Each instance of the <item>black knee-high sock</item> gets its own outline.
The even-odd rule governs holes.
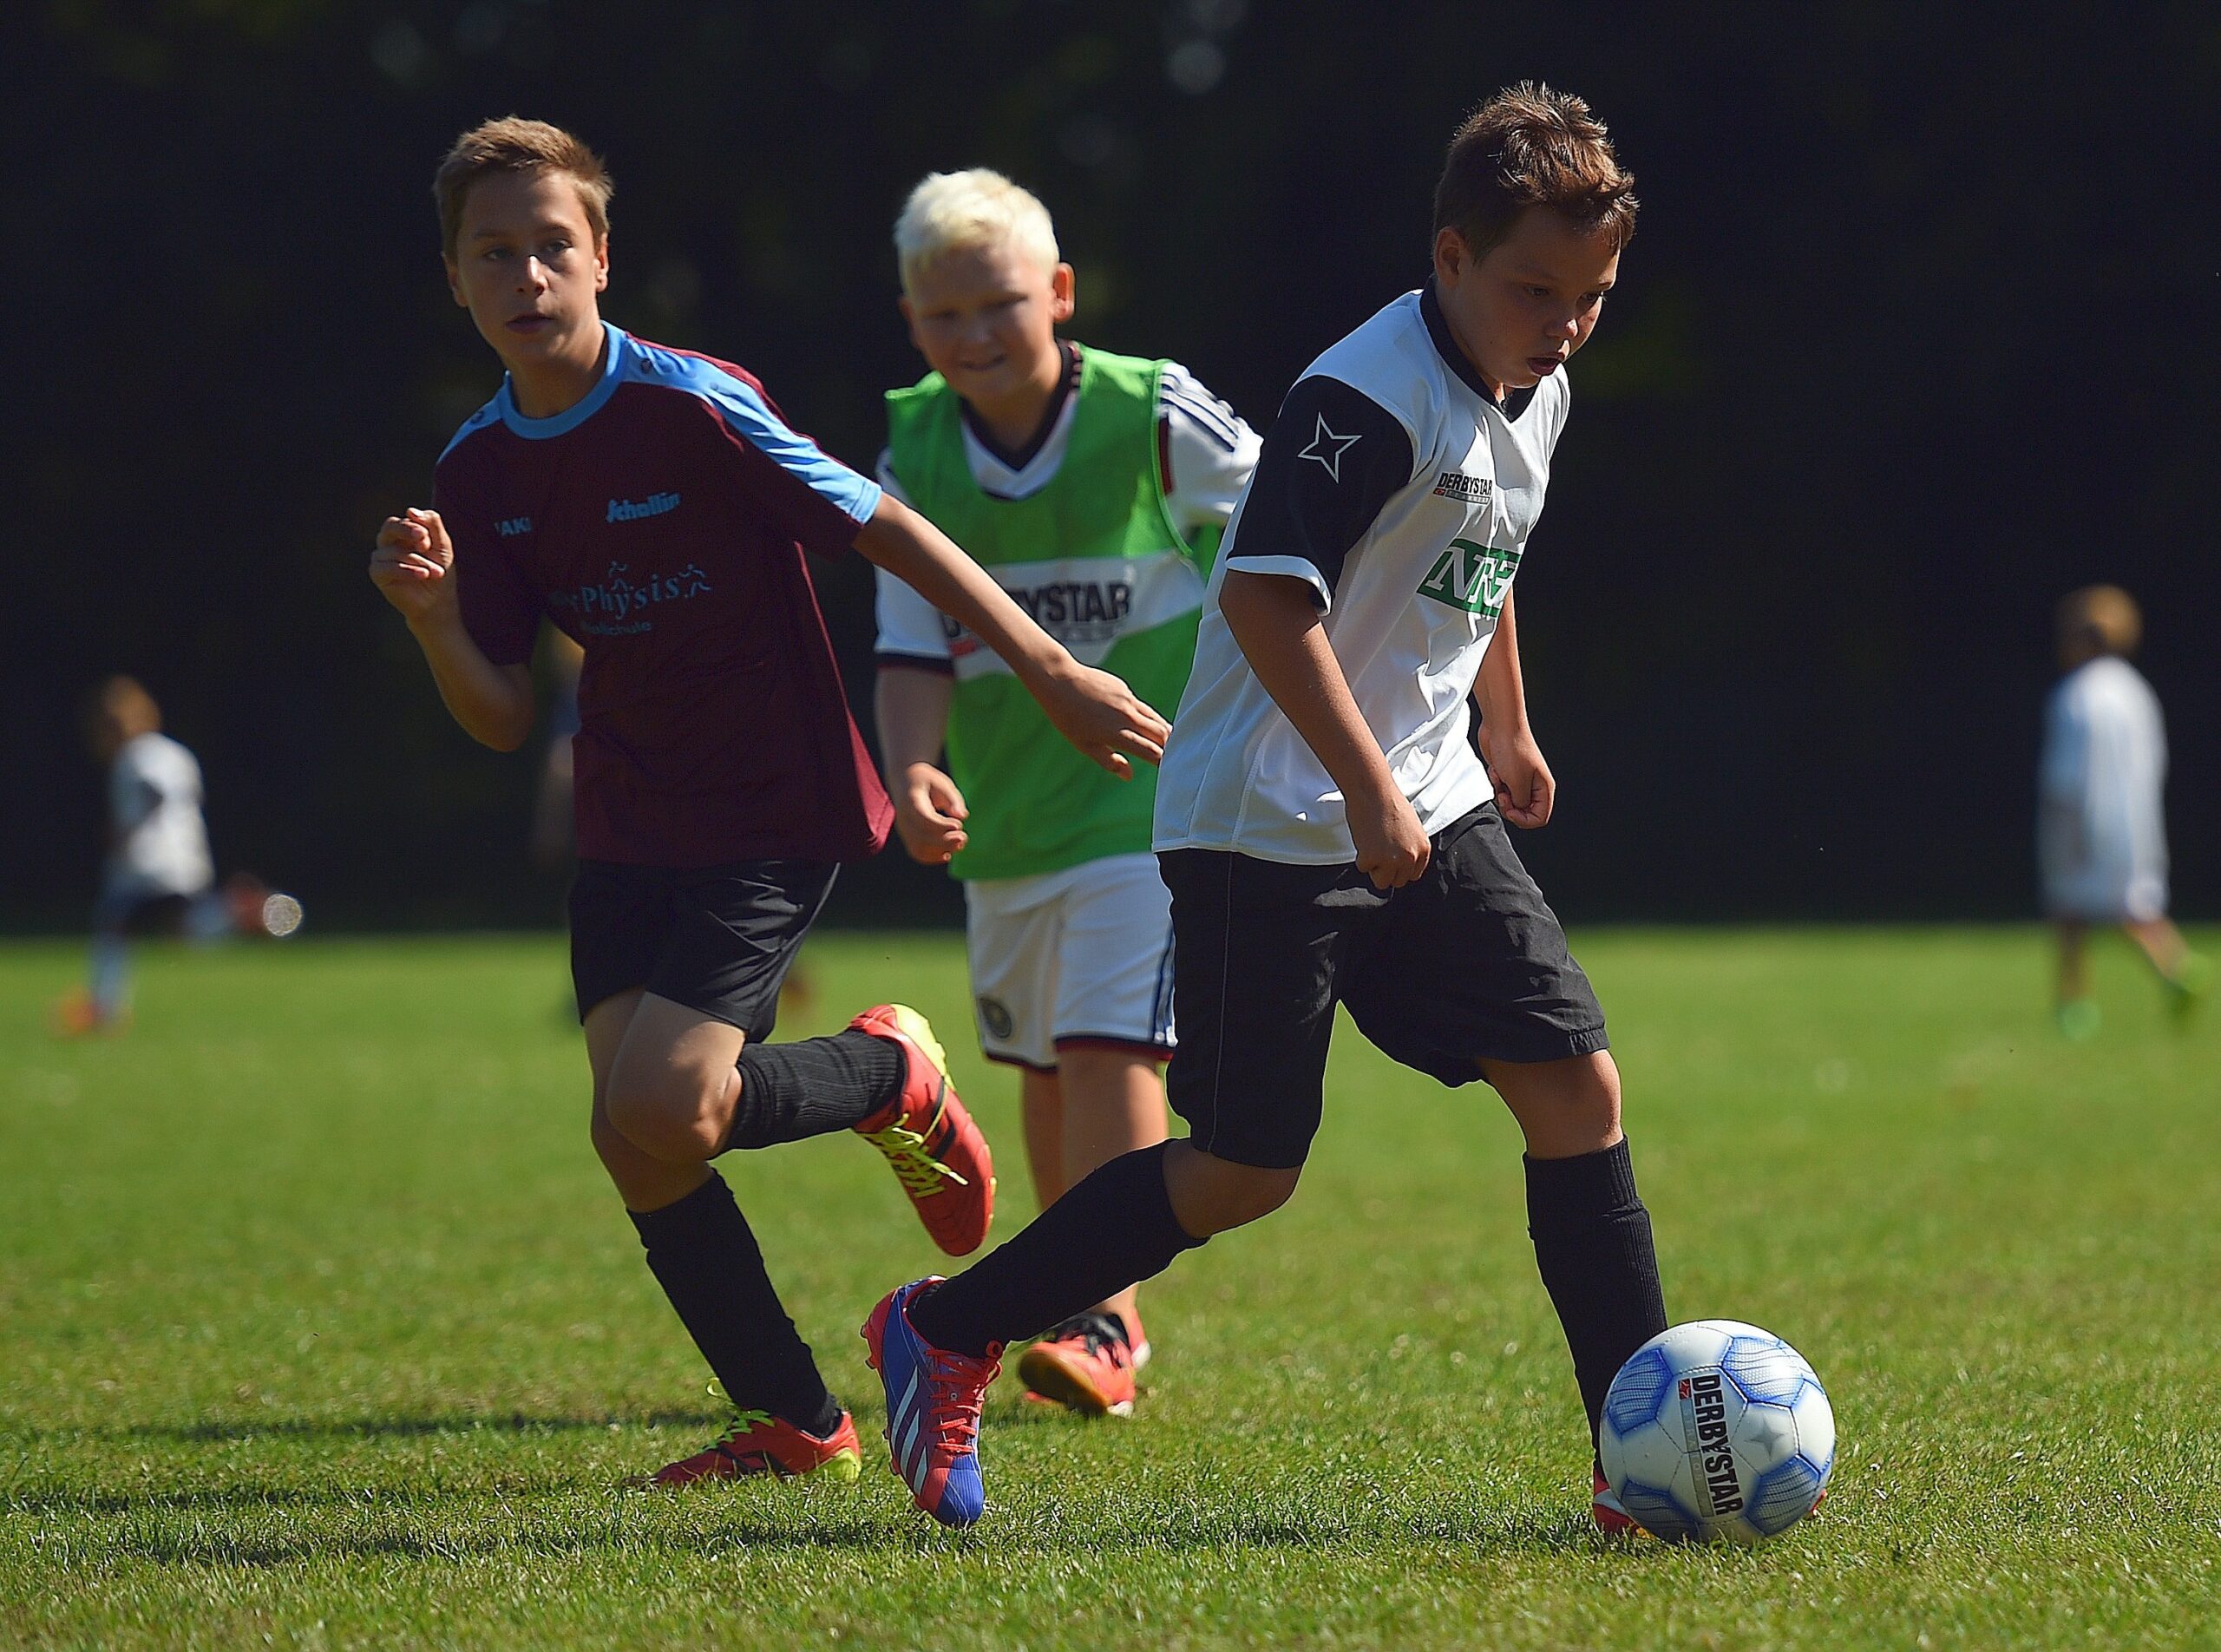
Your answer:
[[[822,1438],[837,1426],[840,1411],[768,1277],[758,1246],[728,1186],[713,1170],[703,1186],[672,1204],[652,1212],[629,1212],[646,1249],[646,1262],[735,1406],[765,1411]]]
[[[922,1337],[937,1347],[979,1358],[995,1347],[1030,1337],[1130,1286],[1158,1275],[1182,1252],[1206,1242],[1185,1232],[1174,1213],[1163,1176],[1164,1144],[1115,1157],[1079,1182],[1023,1230],[970,1268],[924,1295],[909,1313],[910,1322]]]
[[[904,1070],[901,1049],[892,1041],[851,1028],[832,1036],[777,1045],[747,1045],[737,1060],[743,1084],[725,1148],[757,1149],[855,1126],[888,1106],[901,1091]]]
[[[1608,1149],[1566,1159],[1525,1159],[1530,1233],[1542,1276],[1565,1331],[1593,1439],[1609,1384],[1629,1354],[1667,1325],[1648,1214],[1637,1193],[1625,1139]]]

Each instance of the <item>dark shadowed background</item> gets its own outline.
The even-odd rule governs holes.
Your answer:
[[[2221,912],[2221,670],[2215,654],[2216,298],[2211,157],[2221,94],[2221,13],[2209,3],[1992,9],[1866,1],[1673,8],[1233,0],[842,5],[53,0],[8,9],[9,424],[0,924],[76,924],[101,848],[99,778],[75,737],[75,702],[102,672],[139,674],[206,767],[217,858],[301,892],[322,926],[553,921],[555,891],[521,856],[537,752],[488,754],[449,724],[403,626],[363,574],[376,521],[429,494],[432,460],[499,371],[441,283],[428,178],[456,130],[510,111],[572,125],[606,154],[619,181],[606,315],[648,337],[738,359],[834,454],[868,466],[882,438],[878,393],[919,373],[897,319],[888,225],[907,187],[926,169],[991,163],[1042,193],[1080,279],[1077,334],[1110,348],[1179,357],[1261,428],[1309,357],[1425,272],[1429,195],[1441,144],[1464,109],[1505,81],[1543,76],[1591,100],[1640,180],[1642,224],[1595,340],[1574,368],[1575,410],[1518,591],[1533,718],[1563,788],[1559,820],[1521,845],[1562,910],[1577,917],[2010,915],[2030,908],[2032,777],[2053,601],[2076,583],[2115,580],[2139,596],[2175,756],[2169,810],[2182,909]],[[952,910],[941,877],[888,856],[851,875],[833,910],[845,922],[909,921]],[[870,580],[858,560],[816,570],[859,709],[869,705]]]

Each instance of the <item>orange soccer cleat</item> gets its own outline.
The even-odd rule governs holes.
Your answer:
[[[1150,1353],[1137,1324],[1131,1329],[1114,1313],[1092,1312],[1078,1315],[1054,1328],[1021,1355],[1018,1369],[1031,1398],[1059,1405],[1086,1416],[1130,1416],[1137,1395],[1137,1372]]]
[[[822,1473],[830,1481],[850,1482],[859,1478],[862,1462],[861,1447],[851,1415],[844,1410],[834,1432],[822,1439],[764,1411],[736,1410],[732,1426],[719,1439],[698,1453],[670,1464],[639,1483],[645,1487],[678,1488],[709,1481],[770,1476],[787,1480]]]

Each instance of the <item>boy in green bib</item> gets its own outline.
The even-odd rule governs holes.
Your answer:
[[[1123,677],[1139,698],[1161,710],[1177,705],[1192,661],[1204,587],[1223,528],[1255,462],[1260,442],[1242,420],[1175,363],[1118,356],[1060,340],[1055,330],[1073,313],[1074,278],[1040,201],[996,172],[975,169],[925,178],[895,225],[905,321],[932,371],[915,386],[888,394],[890,442],[879,464],[881,482],[961,544],[1025,611],[1083,661]],[[1150,850],[1155,771],[1119,782],[1071,756],[999,659],[899,580],[879,577],[877,723],[898,830],[914,858],[949,867],[966,888],[968,954],[981,1044],[988,1058],[1020,1067],[1028,1162],[1043,1208],[1099,1165],[1166,1136],[1161,1066],[1173,1048],[1169,901]],[[1130,1414],[1147,1344],[1130,1288],[1052,1330],[1019,1360],[1029,1393],[1089,1414]]]

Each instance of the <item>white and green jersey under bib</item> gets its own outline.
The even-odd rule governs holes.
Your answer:
[[[1069,346],[1070,379],[1030,454],[998,456],[971,427],[960,400],[937,375],[888,397],[890,442],[880,469],[884,485],[940,526],[1078,659],[1118,674],[1145,700],[1169,712],[1185,685],[1207,575],[1225,519],[1255,459],[1258,442],[1236,416],[1175,365]],[[999,658],[884,572],[878,585],[881,663],[951,672],[956,681],[948,738],[949,767],[969,806],[968,843],[950,869],[962,879],[1024,878],[1150,848],[1155,772],[1143,764],[1128,783],[1110,777],[1064,741]]]
[[[1337,785],[1256,678],[1219,612],[1219,591],[1228,569],[1293,576],[1311,586],[1357,706],[1381,745],[1392,774],[1430,835],[1490,799],[1493,788],[1469,740],[1468,698],[1543,501],[1552,450],[1567,416],[1569,393],[1563,369],[1498,404],[1454,342],[1431,290],[1398,298],[1320,357],[1287,395],[1232,521],[1205,600],[1196,660],[1159,774],[1154,846],[1222,849],[1298,865],[1349,862],[1355,854]]]

